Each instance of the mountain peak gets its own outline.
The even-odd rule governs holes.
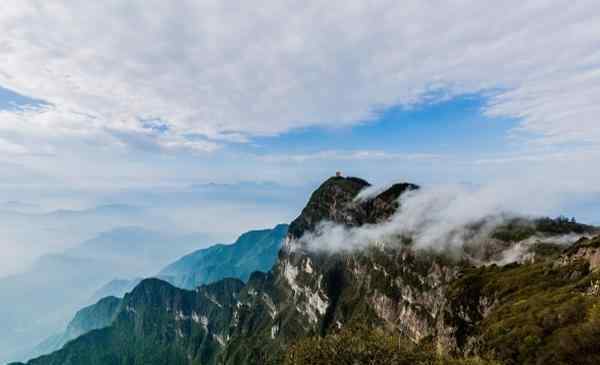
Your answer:
[[[328,179],[318,188],[313,193],[299,217],[292,222],[289,228],[289,234],[291,238],[299,238],[307,231],[313,230],[319,222],[328,221],[349,226],[356,226],[368,223],[377,223],[389,218],[398,208],[398,197],[405,192],[419,189],[418,185],[407,183],[397,183],[368,199],[356,199],[362,191],[372,185],[366,181],[356,177],[344,177],[339,174]]]
[[[291,237],[298,238],[307,230],[312,230],[320,221],[327,220],[349,223],[346,218],[350,218],[341,214],[345,207],[353,201],[360,191],[370,185],[367,181],[354,177],[349,177],[335,176],[329,178],[316,189],[311,196],[306,206],[302,211],[299,217],[292,222],[289,228],[289,233]]]

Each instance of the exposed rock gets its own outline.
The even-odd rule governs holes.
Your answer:
[[[594,271],[600,267],[600,236],[597,236],[591,239],[587,238],[582,238],[564,252],[560,259],[560,263],[564,265],[570,264],[576,261],[584,261],[588,263],[590,270]]]
[[[102,336],[101,341],[88,334],[68,345],[65,352],[53,354],[52,360],[33,361],[30,365],[69,364],[59,360],[70,351],[79,351],[94,360],[101,355],[117,359],[114,364],[126,364],[124,359],[139,358],[130,351],[139,351],[146,358],[164,360],[164,353],[169,350],[169,363],[194,364],[280,364],[287,347],[299,339],[309,336],[330,334],[358,322],[419,342],[427,342],[441,352],[461,353],[476,353],[483,342],[481,334],[476,331],[484,320],[492,316],[499,305],[507,305],[498,287],[504,285],[514,292],[514,286],[521,283],[511,275],[520,265],[472,267],[471,263],[445,252],[416,250],[405,242],[383,242],[350,252],[318,252],[310,250],[301,243],[302,236],[316,227],[319,222],[328,221],[351,227],[386,221],[397,211],[401,194],[419,188],[412,184],[398,184],[369,199],[355,199],[369,183],[357,178],[332,177],[325,182],[312,195],[299,217],[292,222],[277,262],[269,272],[253,272],[245,285],[239,280],[227,279],[189,291],[176,288],[159,280],[145,280],[124,299],[124,306],[113,326],[94,336]],[[578,243],[577,248],[564,254],[565,263],[586,259],[597,264],[597,244]],[[576,267],[548,274],[559,285],[582,278],[589,273]],[[494,257],[515,242],[498,238],[485,238],[493,241],[489,249],[470,251],[482,257]],[[544,277],[546,268],[535,265],[530,285],[534,286]],[[502,237],[522,237],[509,230],[502,233]],[[98,347],[100,343],[117,343],[123,346]],[[494,281],[504,275],[509,277],[499,284]],[[159,364],[158,360],[147,365]]]
[[[417,185],[406,183],[395,184],[371,199],[357,201],[355,199],[360,191],[371,185],[367,181],[353,177],[332,177],[324,182],[311,196],[306,206],[298,218],[291,223],[289,229],[289,238],[298,239],[307,231],[313,230],[319,222],[328,221],[349,226],[357,226],[368,223],[377,223],[387,219],[398,209],[398,197],[405,192],[418,189]]]

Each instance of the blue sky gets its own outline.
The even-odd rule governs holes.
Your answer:
[[[504,207],[537,214],[569,214],[600,223],[597,202],[600,195],[600,172],[594,168],[600,158],[600,7],[596,1],[508,1],[493,3],[473,0],[439,4],[420,1],[306,1],[301,8],[293,1],[266,1],[261,8],[249,3],[183,1],[176,6],[160,1],[101,2],[45,2],[13,1],[0,18],[0,202],[15,201],[40,210],[85,209],[108,203],[145,205],[151,197],[153,214],[167,215],[177,211],[179,228],[192,231],[214,229],[234,235],[247,228],[271,225],[294,218],[312,189],[337,170],[381,184],[404,179],[429,186],[463,183],[502,197]],[[191,187],[211,183],[232,187],[188,197]],[[232,219],[214,221],[215,210]]]
[[[531,215],[566,215],[600,225],[600,29],[600,3],[596,0],[423,1],[353,0],[265,0],[260,3],[211,0],[138,0],[72,1],[4,0],[0,20],[0,220],[0,278],[27,270],[43,255],[62,252],[111,229],[129,225],[176,235],[199,233],[217,242],[231,242],[242,232],[291,222],[301,211],[314,188],[337,171],[364,178],[380,188],[396,181],[419,183],[423,188],[405,201],[389,223],[372,229],[399,233],[411,225],[439,235],[415,234],[435,244],[474,221],[503,212]]]
[[[506,118],[490,118],[481,114],[486,101],[485,95],[466,95],[447,100],[404,108],[400,106],[390,108],[380,113],[374,120],[364,121],[356,126],[343,128],[308,128],[293,131],[280,136],[265,138],[257,138],[251,146],[242,146],[247,150],[268,153],[307,153],[320,151],[325,149],[344,150],[362,149],[367,150],[381,150],[393,153],[453,154],[480,153],[496,153],[508,151],[508,132],[517,125],[517,121]]]
[[[127,134],[117,137],[126,144],[119,149],[101,142],[83,147],[79,144],[45,154],[14,153],[6,166],[17,166],[17,171],[5,183],[4,198],[6,202],[16,193],[18,202],[36,205],[47,210],[68,208],[83,209],[96,205],[125,203],[140,204],[140,196],[165,209],[177,209],[178,205],[166,204],[168,200],[183,201],[190,198],[189,189],[208,186],[209,194],[196,194],[192,200],[197,204],[207,201],[213,202],[250,201],[260,207],[278,206],[282,221],[291,220],[295,212],[300,210],[309,194],[322,180],[340,170],[347,174],[361,176],[376,184],[402,180],[427,185],[464,183],[469,184],[488,184],[499,176],[522,172],[522,162],[509,160],[515,156],[536,156],[536,149],[529,149],[518,130],[521,120],[517,118],[486,115],[485,111],[490,102],[490,92],[454,96],[386,108],[350,125],[327,123],[332,125],[296,128],[271,136],[254,136],[242,141],[224,142],[217,151],[201,152],[182,149],[169,150],[158,147],[146,136]],[[594,191],[564,189],[561,193],[573,197],[570,201],[547,210],[548,214],[574,214],[593,221],[600,219],[596,212],[598,198]],[[46,107],[50,103],[4,88],[0,88],[0,109],[9,112]],[[74,186],[65,189],[60,171],[40,173],[28,168],[27,161],[45,165],[53,161],[66,164],[63,168],[83,167]],[[169,132],[171,121],[156,118],[141,119],[143,128],[159,135]],[[542,148],[541,160],[526,161],[525,168],[534,171],[546,162],[547,152],[560,153],[565,149],[551,146]],[[132,184],[130,178],[140,171],[151,174]],[[20,178],[27,180],[26,185],[33,180],[39,180],[28,189],[18,183]],[[112,168],[120,164],[131,173],[122,175]],[[73,151],[86,150],[85,155],[73,157]],[[98,173],[102,174],[102,185],[88,184],[98,182]],[[18,168],[23,168],[24,175],[19,175]],[[490,159],[491,164],[479,162]],[[87,167],[91,173],[85,177]],[[495,164],[495,158],[503,162]],[[166,191],[169,198],[162,196]]]
[[[44,104],[43,101],[22,95],[11,90],[4,88],[0,87],[0,110],[13,110],[21,108],[24,106],[39,106]]]

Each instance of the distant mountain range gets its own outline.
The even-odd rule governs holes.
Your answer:
[[[111,325],[87,333],[69,342],[59,351],[30,361],[27,365],[115,365],[138,364],[150,365],[341,364],[508,364],[600,364],[600,283],[600,237],[596,228],[563,218],[534,220],[523,218],[500,220],[491,228],[487,216],[467,227],[471,244],[461,249],[451,247],[435,250],[416,247],[410,235],[388,235],[363,246],[333,251],[311,247],[311,241],[327,221],[346,230],[377,226],[389,221],[400,206],[399,196],[419,188],[411,184],[397,184],[369,199],[355,199],[370,184],[359,178],[334,177],[324,182],[313,194],[300,215],[291,224],[274,266],[268,272],[253,272],[246,283],[238,279],[227,278],[190,290],[182,289],[160,279],[145,279],[124,297]],[[189,273],[194,261],[189,257],[173,265]],[[513,257],[508,263],[498,265],[499,258]],[[182,283],[198,281],[192,274],[192,279],[183,279]],[[198,254],[200,262],[207,256]]]
[[[26,358],[34,358],[60,349],[68,342],[75,339],[80,336],[93,330],[103,328],[109,326],[113,321],[120,308],[122,300],[119,298],[110,296],[102,299],[96,303],[80,310],[71,321],[64,332],[50,337],[27,352],[20,355]]]
[[[31,345],[41,342],[49,336],[62,330],[76,311],[84,305],[91,304],[95,293],[100,287],[116,277],[132,278],[152,275],[160,268],[184,254],[205,245],[213,239],[204,234],[186,235],[167,234],[138,227],[120,227],[100,234],[94,238],[59,254],[50,254],[40,257],[29,270],[21,274],[0,278],[0,290],[2,297],[0,304],[0,361],[21,358],[20,351],[29,352]]]
[[[113,297],[122,298],[125,294],[129,292],[142,281],[142,278],[135,278],[133,279],[114,279],[104,285],[93,294],[89,301],[92,304],[97,302],[104,298],[109,297]]]
[[[77,246],[82,242],[105,232],[121,227],[152,227],[151,230],[159,232],[168,231],[172,224],[165,219],[161,218],[139,206],[120,204],[101,205],[82,210],[64,209],[46,211],[39,207],[17,202],[7,202],[0,206],[0,219],[3,223],[0,227],[0,244],[5,250],[5,254],[15,258],[14,262],[5,259],[0,270],[0,277],[24,272],[36,263],[34,253],[42,254],[58,253]]]
[[[203,284],[207,284],[227,277],[236,278],[247,281],[253,271],[268,271],[276,261],[277,254],[287,233],[288,225],[282,224],[271,229],[255,230],[243,234],[232,244],[219,244],[197,251],[185,256],[163,269],[157,276],[176,286],[187,289],[193,289]]]
[[[229,278],[247,280],[252,272],[259,270],[269,270],[276,261],[277,254],[287,233],[287,225],[281,224],[271,229],[257,230],[244,233],[232,245],[219,244],[198,250],[179,259],[166,267],[157,275],[180,287],[193,289],[202,284]],[[89,331],[108,326],[112,321],[121,304],[121,298],[136,287],[142,279],[115,279],[106,284],[93,294],[92,299],[95,304],[80,310],[64,332],[46,339],[34,348],[19,354],[20,358],[33,358],[59,349],[68,342]],[[112,259],[115,253],[123,252],[123,244],[135,257],[135,252],[145,252],[145,255],[152,255],[164,251],[164,245],[169,243],[166,237],[147,231],[130,228],[124,228],[102,234],[96,238],[83,244],[71,253],[77,257],[93,252],[105,259]],[[129,255],[122,258],[129,260],[138,260]],[[127,242],[117,238],[127,237],[131,241]],[[156,245],[157,251],[152,250]],[[106,251],[110,252],[108,257]]]

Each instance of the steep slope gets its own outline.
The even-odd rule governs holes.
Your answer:
[[[63,344],[78,337],[83,334],[95,329],[106,327],[111,324],[119,311],[122,300],[115,297],[105,297],[95,304],[78,311],[74,318],[69,324],[63,337]]]
[[[0,290],[2,297],[0,304],[0,325],[3,329],[0,338],[0,361],[19,360],[25,359],[21,354],[29,352],[32,346],[63,330],[77,310],[90,303],[90,299],[100,286],[117,277],[134,277],[153,274],[164,265],[194,248],[201,247],[208,241],[205,234],[184,235],[166,234],[137,227],[120,227],[99,234],[95,237],[61,253],[44,255],[26,272],[8,277],[0,278]]]
[[[109,365],[114,364],[214,364],[219,350],[227,339],[230,324],[233,319],[233,309],[237,302],[238,294],[244,283],[236,279],[225,279],[213,284],[200,287],[195,291],[182,290],[158,279],[146,279],[123,299],[122,308],[112,326],[93,331],[69,343],[62,349],[52,354],[30,361],[29,364]]]
[[[66,343],[80,336],[93,330],[103,328],[109,326],[115,318],[120,308],[121,299],[114,297],[105,297],[93,305],[84,308],[78,311],[63,333],[51,337],[41,343],[28,353],[22,356],[29,359],[58,350],[63,347]]]
[[[228,277],[236,277],[246,282],[253,271],[268,271],[275,261],[283,240],[287,234],[288,226],[282,223],[271,229],[249,231],[243,234],[232,244],[226,245],[220,244],[196,251],[180,259],[163,269],[158,276],[181,288],[192,289],[200,285],[216,281]]]
[[[106,297],[112,297],[123,298],[125,294],[129,292],[135,288],[142,280],[141,278],[137,278],[133,279],[116,279],[112,280],[104,285],[93,294],[88,302],[95,303]]]
[[[351,259],[356,266],[360,266],[362,257],[321,255],[295,248],[294,243],[306,230],[311,229],[322,220],[340,221],[349,225],[358,225],[377,222],[386,219],[397,207],[397,197],[405,191],[418,188],[409,184],[395,186],[372,200],[360,202],[353,201],[357,194],[368,185],[365,181],[353,178],[332,178],[325,182],[313,195],[299,218],[292,223],[285,247],[280,251],[279,260],[272,272],[266,274],[257,272],[250,277],[248,285],[242,288],[233,308],[221,307],[221,312],[212,313],[207,319],[212,322],[212,316],[220,317],[229,314],[232,318],[228,332],[222,334],[223,344],[213,348],[226,363],[253,362],[259,363],[278,359],[287,343],[306,334],[327,331],[333,325],[336,314],[336,281],[343,273],[346,258]],[[59,354],[83,351],[93,334],[89,334],[67,345]],[[114,341],[122,336],[118,329],[123,328],[120,315],[111,328],[107,341]],[[31,363],[60,363],[55,354]],[[105,351],[112,351],[110,356],[123,357],[122,346],[114,346]],[[177,327],[170,327],[169,339],[177,338]],[[187,350],[179,349],[175,356],[184,356]],[[173,288],[171,294],[178,296],[186,291],[178,291]],[[139,308],[132,306],[127,313],[137,313]],[[352,291],[353,285],[346,285],[348,295]],[[129,295],[134,298],[140,286]],[[170,315],[163,313],[157,317]],[[333,304],[329,303],[330,295]]]
[[[276,263],[270,271],[253,273],[245,285],[237,281],[223,280],[209,286],[235,286],[227,298],[210,295],[205,285],[194,292],[178,289],[160,281],[143,281],[125,300],[126,304],[111,327],[82,336],[54,354],[29,362],[36,365],[51,364],[61,365],[78,363],[94,364],[279,364],[284,361],[289,347],[302,339],[315,338],[315,354],[322,348],[320,344],[345,329],[366,326],[368,331],[375,328],[385,339],[397,336],[418,344],[435,360],[438,352],[459,357],[470,354],[507,361],[532,358],[522,354],[530,347],[521,349],[512,342],[489,339],[486,334],[511,334],[540,351],[551,338],[519,336],[521,318],[503,322],[505,312],[525,301],[538,289],[549,289],[549,298],[559,294],[562,301],[568,294],[586,302],[580,317],[591,318],[590,322],[580,321],[586,334],[592,335],[596,308],[600,307],[594,284],[596,272],[589,268],[595,254],[588,254],[595,244],[583,244],[573,253],[554,243],[527,241],[538,236],[549,239],[553,233],[535,230],[524,239],[517,232],[532,225],[527,221],[504,225],[480,240],[481,245],[491,244],[492,258],[518,245],[524,246],[521,254],[532,254],[535,259],[523,260],[523,264],[475,266],[472,252],[415,249],[409,237],[394,237],[372,242],[363,249],[342,250],[334,252],[311,247],[304,237],[325,221],[348,227],[378,224],[389,220],[400,205],[398,196],[418,188],[411,184],[397,184],[369,199],[357,199],[357,195],[369,184],[362,179],[334,177],[326,181],[313,194],[299,217],[292,223]],[[520,312],[535,318],[544,310],[553,311],[562,305],[560,300],[546,300],[544,308],[534,307],[532,301]],[[500,346],[510,346],[518,352],[503,356]],[[562,339],[577,341],[577,332],[567,332]],[[553,357],[561,359],[568,355],[561,353]],[[581,348],[591,351],[587,341]],[[489,256],[484,248],[480,257]],[[181,305],[190,301],[197,305]],[[208,330],[200,330],[208,322]],[[559,327],[568,324],[558,321]]]
[[[276,260],[278,251],[287,232],[287,225],[279,225],[271,229],[251,231],[244,234],[232,245],[217,245],[204,249],[199,250],[180,259],[163,270],[159,276],[178,286],[193,288],[205,283],[217,281],[226,277],[237,277],[246,281],[251,272],[257,270],[268,270]],[[112,322],[113,316],[106,316],[100,325],[92,325],[92,314],[102,310],[102,304],[111,299],[105,297],[122,297],[136,287],[143,279],[121,280],[111,280],[92,295],[91,303],[99,302],[88,307],[78,313],[65,332],[49,337],[34,348],[18,354],[18,358],[29,359],[58,350],[69,341],[91,330],[107,326]],[[121,229],[117,231],[104,234],[86,244],[103,250],[120,245],[121,240],[115,240],[115,237],[123,237],[138,238],[133,246],[139,245],[146,238],[152,243],[158,244],[158,237],[151,234],[147,231],[132,231],[132,229]],[[86,321],[91,324],[80,326],[78,324]]]
[[[72,316],[88,299],[93,289],[106,280],[107,274],[104,268],[100,267],[93,259],[75,258],[64,255],[46,255],[38,260],[31,270],[22,274],[0,279],[0,290],[2,297],[0,304],[0,326],[4,329],[0,341],[0,361],[24,359],[23,354],[27,354],[33,346],[41,342],[49,336],[63,330]]]
[[[512,264],[504,266],[469,267],[461,270],[458,280],[452,283],[448,296],[449,305],[445,308],[448,327],[453,328],[458,345],[457,350],[466,354],[477,354],[484,357],[496,359],[506,365],[527,364],[600,364],[600,352],[598,345],[600,338],[600,271],[593,265],[596,259],[593,255],[579,255],[582,251],[587,252],[600,241],[600,235],[591,240],[584,239],[583,249],[581,242],[565,250],[558,259],[543,260],[526,264]]]
[[[417,340],[429,335],[435,328],[436,316],[442,307],[443,287],[452,277],[453,269],[445,267],[442,256],[418,256],[400,241],[389,247],[382,245],[359,251],[332,253],[309,250],[299,238],[316,227],[319,222],[328,221],[348,226],[379,223],[389,218],[398,207],[397,199],[402,193],[419,188],[411,184],[397,184],[370,200],[355,200],[356,195],[369,184],[357,178],[331,178],[314,192],[302,213],[290,226],[290,233],[271,274],[253,276],[241,297],[240,322],[234,329],[232,340],[223,356],[224,363],[280,363],[287,345],[301,337],[317,334],[324,335],[356,320],[387,326]]]

